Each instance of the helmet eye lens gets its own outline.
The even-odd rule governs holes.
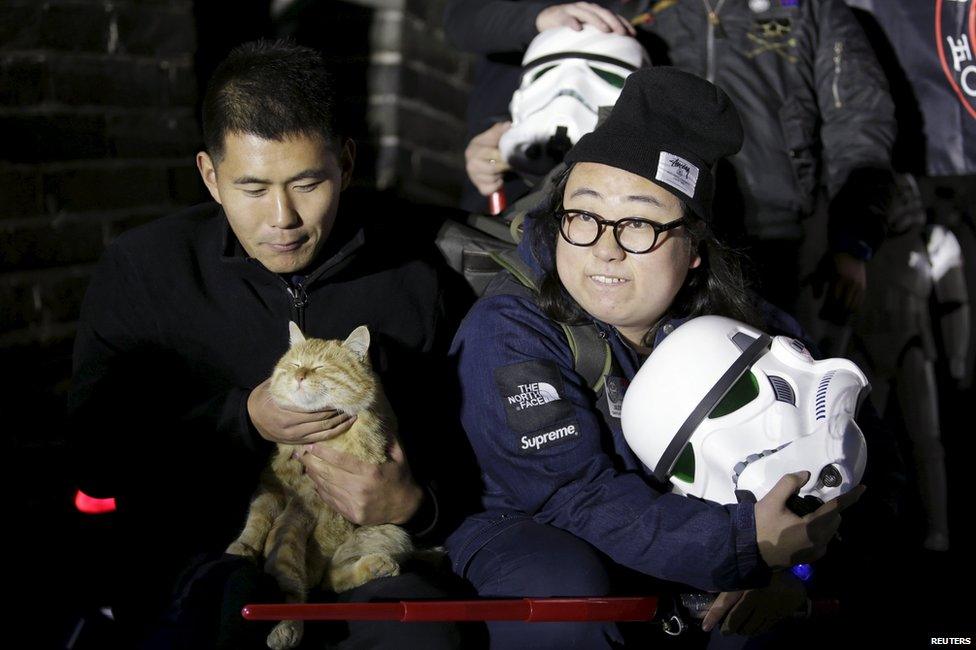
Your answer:
[[[695,467],[695,457],[692,444],[688,442],[685,446],[681,454],[675,464],[672,474],[673,477],[689,483],[694,483]]]
[[[532,76],[531,81],[534,82],[546,73],[557,67],[554,65],[548,66],[536,72]]]
[[[712,410],[707,417],[710,419],[715,419],[731,413],[741,408],[755,399],[759,393],[759,385],[753,373],[750,371],[744,374],[731,388],[722,399]]]
[[[591,70],[599,76],[603,80],[617,88],[622,88],[626,79],[621,76],[593,66],[590,66]]]

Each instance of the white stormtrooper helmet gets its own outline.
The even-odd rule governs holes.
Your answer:
[[[799,341],[783,336],[772,337],[736,320],[717,316],[701,316],[678,327],[653,352],[628,387],[622,406],[622,429],[629,446],[661,482],[671,481],[676,492],[726,504],[762,498],[784,474],[808,469],[812,478],[798,493],[807,511],[859,484],[866,462],[866,442],[853,417],[870,388],[867,378],[853,362],[839,358],[815,361]]]
[[[626,77],[637,68],[649,64],[648,55],[635,38],[604,32],[587,24],[580,32],[564,26],[545,30],[533,39],[524,56],[521,82],[510,103],[513,125],[501,138],[499,147],[502,155],[512,168],[531,182],[543,176],[563,159],[566,152],[585,134],[593,130],[598,123],[598,108],[613,105],[620,93]]]

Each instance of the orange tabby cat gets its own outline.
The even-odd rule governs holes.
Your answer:
[[[337,592],[354,588],[376,577],[398,575],[400,562],[413,551],[408,533],[394,525],[356,527],[323,502],[316,493],[311,479],[302,472],[302,463],[293,456],[296,445],[280,444],[261,476],[259,487],[252,500],[243,532],[227,549],[228,553],[265,560],[265,571],[274,577],[284,593],[287,602],[305,602],[308,589],[319,585]],[[365,326],[357,327],[344,342],[305,338],[295,323],[289,323],[290,348],[278,362],[272,374],[270,393],[275,403],[311,412],[333,408],[358,417],[349,431],[322,443],[377,465],[387,460],[386,445],[397,425],[395,416],[368,361],[369,332]],[[300,642],[303,632],[302,621],[281,621],[270,633],[266,642],[272,649],[293,648]]]

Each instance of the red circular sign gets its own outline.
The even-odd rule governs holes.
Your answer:
[[[940,61],[944,72],[953,90],[970,115],[976,120],[976,54],[973,49],[976,45],[976,0],[936,0],[935,17],[935,34]]]

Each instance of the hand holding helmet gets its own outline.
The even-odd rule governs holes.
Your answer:
[[[467,174],[472,183],[483,196],[487,196],[502,187],[504,173],[510,169],[499,149],[499,141],[502,136],[511,126],[511,122],[500,122],[493,124],[490,128],[474,137],[465,149],[465,161]]]
[[[824,504],[812,512],[801,516],[789,508],[790,499],[810,480],[808,471],[784,475],[765,496],[756,503],[755,510],[757,545],[763,559],[771,569],[785,568],[800,563],[809,563],[823,556],[831,539],[835,536],[841,520],[840,513],[859,499],[865,488],[859,485]]]
[[[596,3],[584,2],[576,2],[545,7],[537,16],[535,22],[536,27],[539,32],[558,27],[568,27],[578,31],[585,25],[592,25],[601,31],[611,33],[635,35],[636,30],[624,17],[614,13]]]

